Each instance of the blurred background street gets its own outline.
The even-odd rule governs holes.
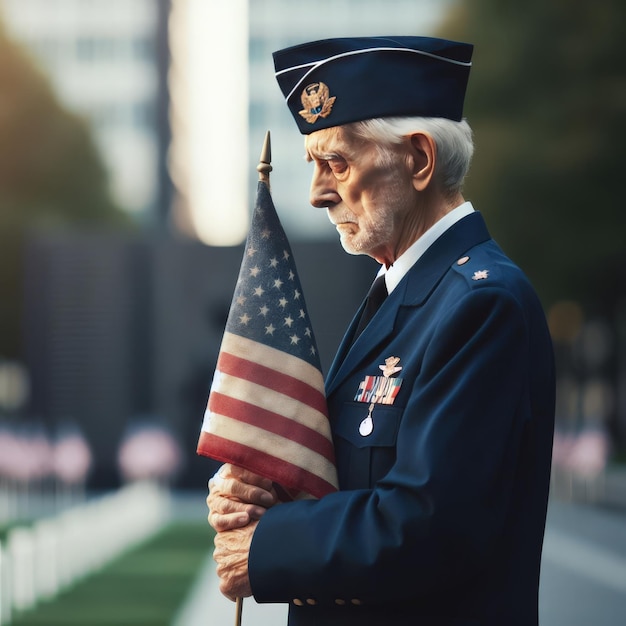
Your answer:
[[[308,204],[310,167],[303,158],[302,142],[275,82],[271,51],[309,39],[362,35],[434,35],[476,43],[466,107],[478,147],[464,194],[485,216],[494,237],[536,285],[548,318],[557,356],[558,390],[551,502],[541,592],[542,626],[623,624],[626,610],[626,215],[621,204],[626,128],[626,75],[622,61],[626,27],[626,4],[621,1],[503,3],[496,0],[320,0],[308,6],[285,0],[0,0],[0,624],[167,624],[179,618],[212,540],[195,553],[189,546],[205,536],[204,489],[217,464],[194,454],[254,200],[258,157],[266,130],[272,131],[272,195],[293,249],[325,372],[346,327],[370,283],[376,266],[370,259],[345,255],[325,215]],[[82,598],[94,603],[100,587],[81,587],[91,580],[143,580],[157,571],[172,577],[159,595],[170,607],[134,618],[127,604],[98,622],[77,610]],[[116,526],[115,511],[132,498],[144,502]],[[75,603],[52,617],[52,607],[61,597]],[[100,551],[83,550],[76,536],[100,545]],[[53,563],[34,580],[33,563]],[[98,518],[112,521],[93,529]]]
[[[573,503],[558,502],[553,500],[550,507],[544,550],[540,591],[540,624],[547,626],[571,625],[582,626],[589,624],[608,626],[617,626],[623,622],[626,605],[626,512],[602,508],[592,508]]]

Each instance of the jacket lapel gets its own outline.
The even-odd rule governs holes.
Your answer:
[[[396,297],[397,288],[384,302],[379,310],[370,322],[353,343],[351,341],[359,321],[365,303],[363,302],[345,334],[329,371],[327,378],[326,396],[328,396],[345,377],[379,344],[391,334],[401,299]]]

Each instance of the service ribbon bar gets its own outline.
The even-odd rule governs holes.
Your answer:
[[[354,399],[355,401],[368,403],[393,404],[402,383],[402,378],[390,378],[382,376],[366,376],[364,380],[360,383],[357,393]]]

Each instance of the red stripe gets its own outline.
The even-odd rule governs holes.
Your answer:
[[[209,398],[208,408],[210,412],[226,416],[243,423],[250,424],[293,441],[318,453],[334,464],[334,452],[331,442],[324,436],[312,428],[277,413],[263,409],[253,404],[233,398],[217,391],[213,390]]]
[[[293,377],[270,368],[223,351],[218,358],[217,369],[223,373],[245,379],[251,382],[274,390],[289,396],[301,402],[310,406],[326,416],[328,415],[326,401],[324,394],[310,385]]]
[[[275,456],[221,437],[202,431],[199,440],[197,452],[202,455],[210,457],[221,462],[232,463],[274,480],[287,489],[306,492],[318,498],[336,491],[336,487],[318,476],[298,466],[287,462]]]

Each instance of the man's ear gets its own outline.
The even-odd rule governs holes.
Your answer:
[[[412,170],[411,174],[414,188],[418,191],[424,191],[429,185],[433,177],[436,159],[436,145],[431,135],[427,133],[418,132],[409,136],[412,159]]]

